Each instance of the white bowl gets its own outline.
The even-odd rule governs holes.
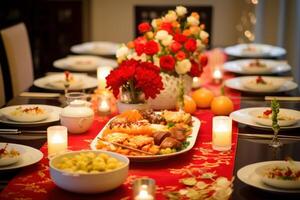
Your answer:
[[[283,167],[288,166],[297,168],[299,171],[300,167],[299,163],[291,164],[285,161],[282,161],[282,162],[275,164],[269,164],[258,167],[255,171],[256,174],[261,178],[262,182],[270,186],[283,189],[296,189],[300,188],[300,180],[289,180],[270,178],[266,176],[265,175],[266,171],[271,168],[273,168],[277,166],[279,167]]]
[[[290,126],[296,123],[300,120],[300,112],[295,110],[289,109],[282,109],[284,108],[280,109],[279,115],[287,116],[292,118],[293,119],[281,120],[279,118],[278,122],[279,126]],[[252,117],[252,120],[256,123],[267,126],[272,126],[272,119],[270,118],[259,118],[258,116],[262,115],[265,110],[269,109],[271,108],[264,107],[262,108],[256,109],[249,112],[249,113]]]
[[[61,125],[66,126],[68,130],[68,132],[75,134],[78,134],[86,132],[91,126],[93,122],[94,119],[94,115],[89,116],[85,117],[73,117],[60,115],[60,119]]]
[[[114,189],[120,186],[126,179],[128,174],[129,164],[129,160],[126,156],[119,154],[111,152],[96,150],[87,150],[81,151],[70,152],[58,155],[51,159],[49,164],[50,166],[50,175],[55,184],[59,187],[68,191],[79,193],[97,193],[109,191]],[[120,168],[110,171],[106,172],[92,173],[88,174],[76,173],[68,173],[55,167],[55,164],[60,161],[61,158],[67,155],[75,155],[83,152],[92,152],[96,154],[105,153],[112,157],[116,158],[116,159],[125,163],[125,165]]]

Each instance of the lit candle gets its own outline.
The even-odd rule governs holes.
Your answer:
[[[219,68],[215,68],[217,69],[214,69],[213,74],[213,79],[215,83],[220,83],[222,80],[223,76],[222,72]]]
[[[193,77],[192,88],[200,88],[201,84],[200,78],[198,77]]]
[[[226,151],[231,149],[232,135],[232,120],[230,117],[224,116],[215,116],[217,117],[213,117],[213,121],[212,140],[212,145],[213,149],[220,151]]]
[[[145,178],[141,178],[134,181],[133,186],[133,194],[134,200],[154,200],[155,198],[155,181],[152,179]]]
[[[112,67],[108,66],[100,66],[102,67],[98,67],[97,70],[98,87],[99,89],[104,90],[106,86],[106,78],[109,74],[112,69]]]
[[[52,127],[48,127],[47,132],[48,154],[49,156],[53,155],[66,151],[68,146],[68,137],[67,128],[63,126],[50,126]]]
[[[106,114],[110,113],[111,109],[110,100],[110,95],[107,93],[103,93],[99,95],[98,100],[98,111],[102,114]]]

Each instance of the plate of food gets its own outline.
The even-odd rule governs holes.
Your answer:
[[[85,72],[86,71],[96,71],[99,66],[109,66],[114,67],[118,66],[116,61],[112,59],[104,58],[98,56],[78,55],[73,55],[60,59],[59,59],[53,62],[54,67],[64,70],[79,71]]]
[[[91,143],[91,149],[96,150],[98,149],[112,151],[126,155],[131,161],[155,161],[168,158],[182,154],[192,149],[196,141],[199,129],[201,124],[199,120],[187,113],[174,111],[169,111],[155,112],[151,110],[141,111],[133,110],[129,110],[111,119]]]
[[[280,172],[286,172],[290,173],[289,169],[281,166],[287,166],[287,161],[277,160],[279,161],[270,161],[254,163],[249,165],[244,166],[243,168],[239,169],[237,173],[237,177],[243,182],[248,185],[264,190],[275,192],[292,193],[300,193],[300,190],[298,186],[299,177],[295,173],[295,177],[298,177],[297,179],[293,180],[288,179],[294,179],[294,177],[290,177],[293,173],[288,176],[278,176],[276,168],[280,168]],[[294,165],[297,166],[297,170],[294,171],[298,172],[299,170],[300,162],[294,161]],[[270,174],[271,178],[268,178]],[[285,180],[287,182],[281,182]]]
[[[5,107],[0,109],[0,123],[3,123],[16,126],[32,126],[37,125],[35,126],[44,125],[54,122],[59,121],[59,115],[62,109],[62,108],[54,106],[51,106],[39,104],[25,104],[23,105],[17,105]]]
[[[244,76],[242,77],[238,77],[226,80],[225,82],[225,86],[229,88],[238,90],[246,92],[265,93],[276,93],[288,91],[295,89],[299,86],[294,82],[288,79],[280,77],[264,76]]]
[[[225,53],[231,56],[242,57],[277,57],[282,56],[286,54],[286,50],[280,47],[264,44],[253,43],[249,43],[247,44],[240,44],[228,47],[227,47],[224,49]]]
[[[70,74],[67,81],[65,73],[57,73],[57,74],[45,76],[34,81],[34,85],[41,88],[52,90],[64,90],[66,86],[64,85],[68,84],[68,89],[71,90],[79,90],[92,88],[97,87],[98,82],[96,78],[85,75],[87,74],[74,73]]]
[[[264,59],[239,59],[241,60],[230,61],[225,63],[223,68],[227,71],[242,74],[256,75],[257,74],[270,74],[283,73],[291,70],[291,66],[285,61],[281,61]]]
[[[7,170],[19,168],[34,164],[41,160],[43,157],[43,153],[40,151],[34,148],[27,146],[18,144],[10,143],[0,143],[0,170]],[[2,159],[6,159],[8,157],[14,158],[13,159],[10,164],[6,164],[4,160],[2,161]],[[1,163],[3,164],[2,166]]]
[[[270,123],[271,119],[267,119],[266,122],[262,120],[259,116],[263,116],[264,112],[266,113],[264,114],[269,114],[271,108],[269,107],[254,107],[250,108],[246,108],[238,110],[235,111],[230,114],[230,117],[235,121],[255,128],[264,129],[272,129],[272,125]],[[300,117],[299,119],[300,112],[296,110],[280,108],[280,111],[284,117],[288,119],[292,119],[293,121],[284,122],[284,120],[278,120],[279,123],[282,124],[281,129],[284,130],[299,128],[300,128]]]
[[[93,42],[88,42],[80,44],[75,45],[71,47],[71,52],[78,54],[84,54],[101,55],[107,55],[105,56],[111,55],[115,55],[117,50],[120,45],[119,43],[104,41],[95,41]]]

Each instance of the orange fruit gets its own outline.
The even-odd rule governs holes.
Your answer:
[[[195,112],[197,108],[196,102],[189,96],[188,95],[184,95],[184,111],[191,114]],[[177,103],[177,110],[179,107],[179,103]]]
[[[215,97],[211,103],[211,108],[212,112],[216,115],[228,115],[234,110],[234,106],[232,101],[229,97],[225,96],[217,96],[219,97]]]
[[[212,101],[214,97],[214,93],[211,91],[205,88],[200,88],[192,93],[192,97],[195,102],[196,102],[197,106],[197,107],[202,108],[206,108],[210,107]]]

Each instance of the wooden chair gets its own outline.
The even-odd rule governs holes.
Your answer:
[[[7,60],[8,68],[10,79],[11,83],[5,83],[12,85],[12,93],[14,97],[18,95],[21,92],[29,88],[33,83],[34,77],[32,55],[30,46],[29,39],[26,27],[24,23],[19,23],[19,24],[6,28],[0,31]]]

